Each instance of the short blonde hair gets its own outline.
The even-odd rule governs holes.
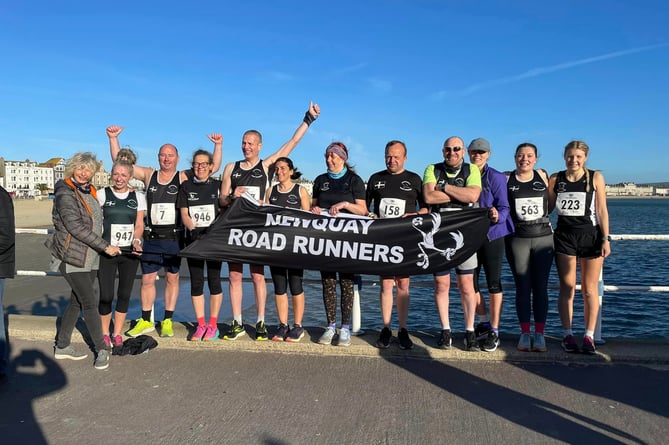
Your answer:
[[[74,154],[68,161],[66,165],[64,174],[66,178],[72,177],[74,171],[79,169],[84,168],[91,171],[93,175],[97,172],[99,168],[99,164],[95,154],[91,152],[80,152]]]

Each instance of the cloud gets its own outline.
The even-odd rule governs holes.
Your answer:
[[[438,101],[450,96],[466,96],[478,91],[505,84],[513,83],[543,75],[569,69],[575,67],[621,57],[637,53],[649,51],[669,46],[669,42],[613,52],[602,55],[562,63],[550,66],[533,68],[523,73],[512,76],[504,77],[483,82],[471,85],[459,91],[448,91],[444,90],[436,92],[432,96],[433,99]]]

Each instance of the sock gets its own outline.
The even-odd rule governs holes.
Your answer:
[[[240,325],[242,325],[242,315],[240,314],[233,316],[234,320]]]
[[[535,333],[542,334],[544,334],[545,327],[545,323],[535,322]],[[528,325],[529,327],[529,322]],[[529,330],[528,331],[529,333]]]
[[[346,324],[342,324],[341,328],[343,329],[350,330],[350,325]]]
[[[263,322],[264,324],[264,316],[258,316],[257,321],[257,323]]]
[[[594,339],[594,330],[586,330],[585,332],[585,336],[587,336],[591,338],[592,339]]]
[[[525,333],[529,334],[530,332],[530,322],[522,322],[520,323],[521,333]],[[535,324],[535,328],[538,332],[538,327],[536,323]]]
[[[197,317],[197,320],[198,326],[204,326],[205,324],[205,317]]]
[[[442,330],[449,330],[450,332],[450,324],[448,325],[442,325]]]
[[[499,336],[499,329],[497,328],[491,328],[492,331],[498,336]]]
[[[330,327],[336,329],[336,323],[328,323],[328,327]]]
[[[209,326],[216,327],[217,325],[217,317],[210,317],[209,322]],[[204,325],[204,316],[202,319]]]
[[[573,335],[572,329],[563,329],[563,337],[566,337],[570,335]]]
[[[164,319],[171,319],[173,315],[174,311],[172,310],[165,310],[164,313]]]
[[[151,310],[146,311],[142,310],[142,319],[146,321],[150,321],[151,315]]]

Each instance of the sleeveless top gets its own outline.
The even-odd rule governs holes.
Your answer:
[[[538,172],[534,169],[532,179],[525,181],[518,180],[514,170],[508,178],[507,185],[509,203],[511,208],[510,215],[513,221],[515,228],[514,236],[521,238],[525,238],[538,237],[552,234],[552,230],[550,222],[548,218],[548,190],[547,185]]]
[[[132,241],[134,237],[134,225],[136,221],[138,206],[138,202],[135,190],[129,191],[126,199],[122,199],[115,195],[111,187],[104,188],[105,197],[105,201],[102,206],[103,216],[103,238],[113,245],[118,246],[122,249],[130,249],[132,246]]]
[[[465,187],[470,173],[470,164],[463,162],[457,174],[453,176],[448,176],[444,162],[434,164],[434,174],[437,181],[437,187],[442,187],[444,183],[458,187]],[[431,205],[431,211],[438,211],[441,209],[454,209],[470,207],[477,207],[478,203],[464,203],[457,201],[450,201],[452,202]]]
[[[181,225],[179,215],[176,209],[177,198],[180,186],[179,174],[178,170],[167,184],[162,184],[158,182],[158,176],[159,172],[157,170],[152,173],[146,193],[147,207],[147,222],[146,226],[148,233],[146,239],[178,239],[177,232]]]
[[[557,227],[558,230],[587,230],[597,226],[596,213],[595,209],[596,199],[592,182],[592,177],[594,174],[594,170],[586,170],[585,174],[575,182],[571,182],[567,180],[565,171],[560,171],[557,175],[554,190],[556,194],[556,209],[558,214]]]
[[[278,188],[278,183],[271,188],[269,199],[269,203],[274,205],[291,208],[298,209],[302,209],[301,205],[300,184],[294,184],[293,188],[287,192],[281,192]]]
[[[233,190],[239,186],[244,186],[247,192],[253,196],[257,200],[264,200],[265,193],[270,184],[268,179],[272,178],[274,173],[273,168],[270,168],[270,172],[266,172],[262,164],[263,160],[259,160],[257,164],[248,170],[241,168],[241,161],[236,161],[231,174],[231,190]]]

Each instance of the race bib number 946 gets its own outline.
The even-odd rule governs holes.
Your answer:
[[[213,221],[215,216],[215,209],[213,203],[208,205],[204,205],[194,206],[189,207],[189,213],[193,222],[196,227],[209,227]]]

